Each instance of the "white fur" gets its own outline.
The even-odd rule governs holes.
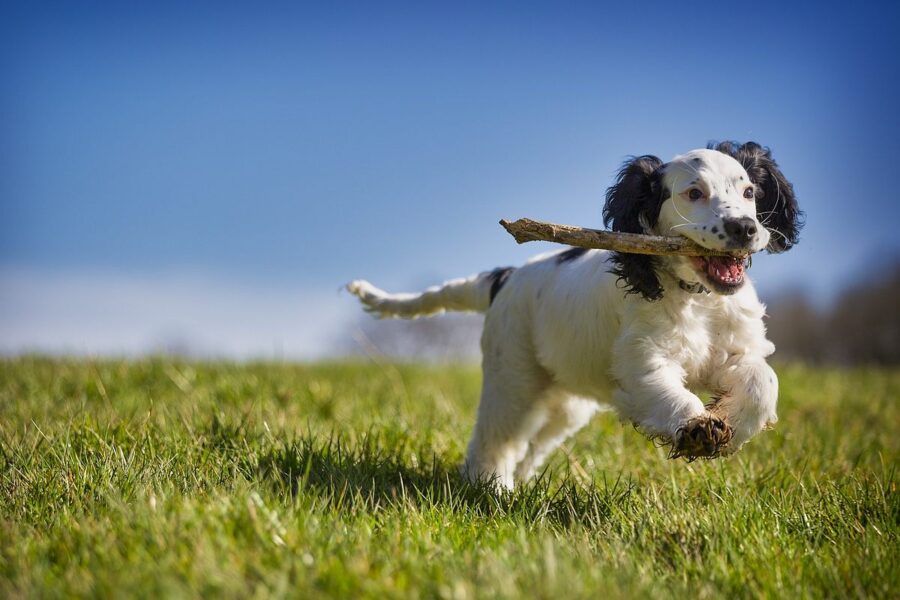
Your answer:
[[[715,412],[734,428],[734,436],[725,451],[730,454],[767,425],[776,422],[777,379],[765,360],[775,349],[766,338],[762,318],[765,311],[748,279],[733,295],[691,293],[679,287],[679,281],[700,282],[701,276],[688,258],[666,257],[658,276],[665,291],[662,299],[651,303],[636,294],[626,295],[611,271],[610,252],[593,250],[573,260],[559,262],[557,253],[540,256],[513,272],[491,304],[491,272],[452,281],[419,294],[388,294],[361,280],[347,286],[372,311],[382,316],[412,317],[449,310],[486,312],[482,343],[484,380],[477,421],[468,449],[466,472],[472,478],[495,478],[504,488],[531,476],[552,450],[589,421],[601,404],[611,405],[623,419],[635,423],[646,433],[673,441],[687,421],[708,411],[693,390],[707,389],[722,396]],[[754,203],[743,198],[741,184],[749,184],[745,170],[734,159],[715,151],[697,150],[676,158],[666,166],[665,181],[675,193],[663,203],[657,226],[647,233],[683,234],[710,248],[725,248],[718,237],[707,233],[724,218],[755,216]],[[706,190],[707,201],[690,201],[684,194],[692,181]],[[760,225],[752,249],[762,250],[769,241],[769,233]],[[702,157],[701,166],[691,159]]]

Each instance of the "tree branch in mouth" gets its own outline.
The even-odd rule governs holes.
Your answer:
[[[574,226],[550,223],[523,218],[512,222],[501,219],[500,223],[520,244],[531,241],[545,241],[592,249],[603,249],[632,254],[679,256],[732,258],[739,262],[751,254],[746,250],[716,250],[705,248],[684,237],[672,237],[605,231]]]

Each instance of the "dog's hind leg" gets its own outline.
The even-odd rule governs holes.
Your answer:
[[[536,433],[529,442],[526,454],[516,467],[515,474],[516,480],[525,481],[532,477],[536,470],[540,469],[549,454],[589,422],[600,407],[597,401],[564,395],[557,391],[551,401],[544,424]]]
[[[539,369],[513,370],[509,368],[492,371],[486,364],[482,393],[476,424],[468,449],[464,473],[470,480],[490,481],[509,490],[514,486],[516,467],[525,457],[529,448],[529,442],[547,422],[548,408],[543,402],[548,383]]]

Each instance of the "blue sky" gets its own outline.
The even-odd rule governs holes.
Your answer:
[[[87,4],[4,7],[0,27],[0,334],[0,350],[138,351],[173,332],[235,355],[266,354],[273,346],[300,357],[322,355],[331,333],[356,314],[351,300],[334,292],[344,281],[363,276],[387,288],[408,288],[505,264],[517,264],[548,246],[516,246],[497,224],[497,219],[524,216],[599,227],[603,192],[626,155],[652,153],[666,159],[715,139],[755,140],[770,147],[797,191],[808,221],[800,246],[784,256],[759,257],[752,273],[764,297],[799,287],[826,301],[850,281],[877,272],[884,257],[900,255],[894,175],[898,162],[898,8],[887,4],[648,3],[487,6],[455,3],[439,9],[415,4],[346,4],[329,8],[289,4]]]

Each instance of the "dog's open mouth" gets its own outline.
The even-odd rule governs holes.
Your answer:
[[[698,271],[706,275],[707,279],[718,287],[726,289],[734,289],[741,286],[744,281],[746,265],[746,259],[729,256],[711,256],[707,257],[693,257],[694,264]]]

